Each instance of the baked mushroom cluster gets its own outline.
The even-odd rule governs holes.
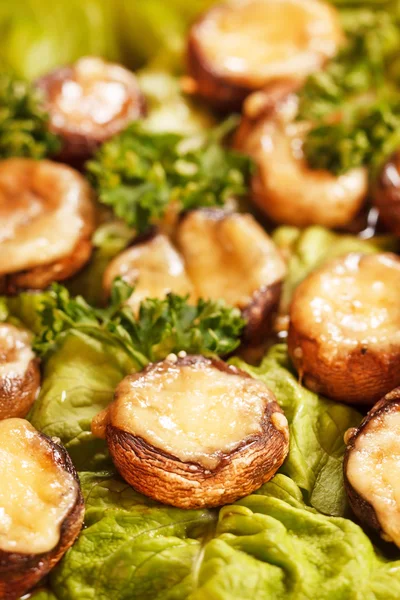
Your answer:
[[[135,311],[145,297],[163,298],[170,292],[189,296],[193,301],[199,298],[215,300],[222,299],[230,305],[240,309],[247,323],[244,335],[245,341],[252,343],[261,341],[271,326],[271,319],[279,301],[282,283],[286,272],[286,265],[279,251],[269,236],[250,214],[233,213],[218,209],[200,209],[189,212],[181,219],[171,239],[161,232],[154,233],[143,241],[134,244],[111,261],[104,275],[105,293],[109,292],[113,280],[119,276],[136,287],[128,302]]]

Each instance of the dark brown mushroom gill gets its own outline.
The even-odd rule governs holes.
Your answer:
[[[83,500],[77,475],[70,459],[64,448],[34,429],[30,423],[21,419],[7,419],[0,422],[0,473],[1,481],[6,484],[0,487],[0,597],[4,600],[16,600],[34,586],[57,563],[79,534],[83,522],[84,510]]]
[[[287,455],[289,435],[287,421],[270,390],[263,384],[242,371],[219,360],[195,356],[178,357],[174,355],[159,363],[152,364],[142,372],[126,377],[117,388],[114,401],[106,412],[99,415],[93,422],[92,429],[95,434],[106,437],[113,461],[124,479],[139,491],[161,502],[184,508],[207,506],[217,506],[231,502],[254,491],[275,474]]]

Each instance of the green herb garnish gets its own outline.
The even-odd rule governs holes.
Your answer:
[[[188,298],[170,294],[164,299],[147,299],[142,302],[136,316],[126,302],[134,289],[121,279],[116,279],[113,285],[110,306],[106,309],[95,309],[81,297],[71,297],[67,289],[61,285],[55,283],[41,302],[40,314],[42,329],[34,344],[35,351],[43,358],[56,348],[58,343],[71,330],[80,332],[100,340],[106,341],[123,348],[138,368],[144,368],[150,361],[163,360],[169,353],[183,350],[189,353],[227,355],[238,347],[244,323],[239,310],[228,306],[222,301],[209,301],[199,300],[195,306],[188,303]]]
[[[0,74],[0,158],[17,157],[27,157],[39,159],[56,154],[60,147],[59,139],[48,130],[48,116],[41,106],[40,92],[26,82],[19,80],[8,74]]]
[[[317,169],[326,169],[337,175],[342,174],[356,167],[365,166],[369,168],[371,178],[375,175],[377,170],[388,156],[400,145],[400,100],[382,100],[356,112],[352,116],[337,123],[320,125],[311,130],[305,140],[304,147],[304,152],[310,166]]]
[[[234,151],[226,149],[221,144],[222,137],[233,127],[231,121],[205,135],[186,137],[173,133],[154,133],[147,131],[139,124],[132,124],[122,133],[103,145],[99,150],[94,159],[87,164],[88,176],[98,192],[100,201],[111,207],[116,215],[139,232],[143,232],[163,218],[169,205],[175,205],[179,212],[195,208],[211,206],[222,206],[231,197],[244,195],[247,191],[252,168],[250,159]]]

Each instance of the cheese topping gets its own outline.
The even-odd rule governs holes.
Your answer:
[[[227,303],[243,309],[251,302],[254,292],[283,279],[286,268],[283,260],[273,242],[258,223],[250,215],[238,214],[224,214],[220,212],[204,211],[199,210],[192,213],[185,218],[178,232],[178,242],[185,261],[188,274],[194,284],[198,296],[207,299],[224,299]]]
[[[183,260],[165,235],[159,234],[145,243],[136,245],[123,252],[111,262],[105,273],[104,284],[106,290],[110,290],[113,280],[119,275],[130,284],[135,286],[134,292],[127,302],[136,311],[141,303],[145,298],[163,298],[170,292],[181,295],[193,294],[193,287],[187,276]]]
[[[188,366],[165,361],[156,365],[144,377],[126,377],[117,389],[116,399],[110,408],[109,422],[119,428],[143,439],[154,446],[178,458],[184,462],[196,462],[208,469],[214,469],[218,464],[222,453],[230,453],[242,443],[248,436],[259,435],[266,404],[273,399],[271,392],[259,381],[234,374],[223,372],[204,361]]]
[[[400,346],[400,258],[390,254],[370,255],[349,254],[344,258],[331,262],[307,278],[298,288],[291,308],[291,318],[295,323],[297,328],[301,328],[307,336],[319,340],[320,351],[332,358],[340,352],[348,352],[358,346],[391,348]]]
[[[132,108],[132,87],[136,88],[136,82],[132,74],[121,66],[105,62],[101,59],[92,57],[84,57],[77,61],[71,69],[71,75],[58,83],[50,90],[51,102],[51,119],[53,127],[59,130],[76,130],[78,133],[103,136],[103,126],[115,120],[124,119]],[[138,115],[140,111],[139,105],[137,111]]]
[[[72,476],[55,463],[50,446],[27,421],[20,419],[7,419],[0,422],[0,551],[34,554],[51,551],[59,541],[61,524],[76,500],[77,494],[77,484]]]
[[[41,161],[14,158],[0,162],[0,275],[21,271],[56,261],[71,254],[84,232],[93,228],[94,210],[89,186],[81,175],[69,167],[45,160]]]
[[[277,78],[289,78],[300,79],[319,68],[324,61],[335,54],[342,37],[341,30],[335,9],[327,4],[314,0],[236,0],[220,5],[210,11],[206,17],[195,26],[194,35],[206,62],[213,66],[218,74],[240,82],[250,80],[254,87],[261,87],[268,82]]]
[[[26,331],[21,330],[11,325],[4,323],[0,323],[0,390],[1,388],[1,380],[7,378],[7,380],[15,378],[20,378],[24,376],[32,359],[35,357],[31,347],[32,335]]]
[[[347,466],[347,478],[351,485],[362,498],[372,505],[382,529],[387,537],[400,547],[400,417],[399,406],[397,410],[384,413],[371,419],[367,427],[356,439],[354,448],[350,454]]]
[[[269,115],[254,127],[245,143],[244,150],[254,157],[259,169],[254,188],[255,199],[268,216],[275,221],[302,227],[307,225],[318,224],[330,227],[345,225],[353,219],[359,210],[366,195],[368,182],[366,169],[362,168],[354,169],[340,176],[336,176],[327,171],[311,169],[304,158],[303,151],[303,139],[310,124],[292,121],[298,108],[296,100],[292,95],[280,107],[272,119]]]

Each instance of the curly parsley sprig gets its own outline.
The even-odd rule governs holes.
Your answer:
[[[33,86],[26,82],[18,79],[7,73],[1,73],[0,78],[0,158],[17,157],[27,157],[39,159],[56,154],[60,147],[59,138],[48,130],[48,114],[42,109],[40,94]]]
[[[228,306],[222,301],[210,301],[200,300],[194,305],[188,303],[188,298],[169,293],[165,299],[146,299],[141,304],[138,314],[134,314],[132,309],[125,304],[134,289],[121,279],[116,279],[112,289],[110,306],[105,309],[95,309],[81,297],[71,297],[67,289],[59,284],[54,284],[41,300],[40,316],[41,322],[41,331],[34,342],[34,349],[40,357],[45,357],[55,349],[68,332],[78,331],[107,343],[113,344],[123,349],[130,357],[139,370],[151,362],[164,359],[169,353],[183,350],[189,353],[227,355],[238,347],[244,326],[244,321],[239,310]]]
[[[141,234],[163,219],[169,205],[175,205],[179,212],[200,207],[224,205],[226,201],[232,197],[246,194],[252,170],[252,164],[249,158],[234,151],[225,149],[222,144],[222,139],[236,121],[231,121],[204,135],[186,137],[173,133],[151,133],[138,124],[132,124],[122,133],[104,144],[97,153],[94,159],[87,163],[87,173],[92,183],[98,192],[100,201],[111,207],[116,215]]]

